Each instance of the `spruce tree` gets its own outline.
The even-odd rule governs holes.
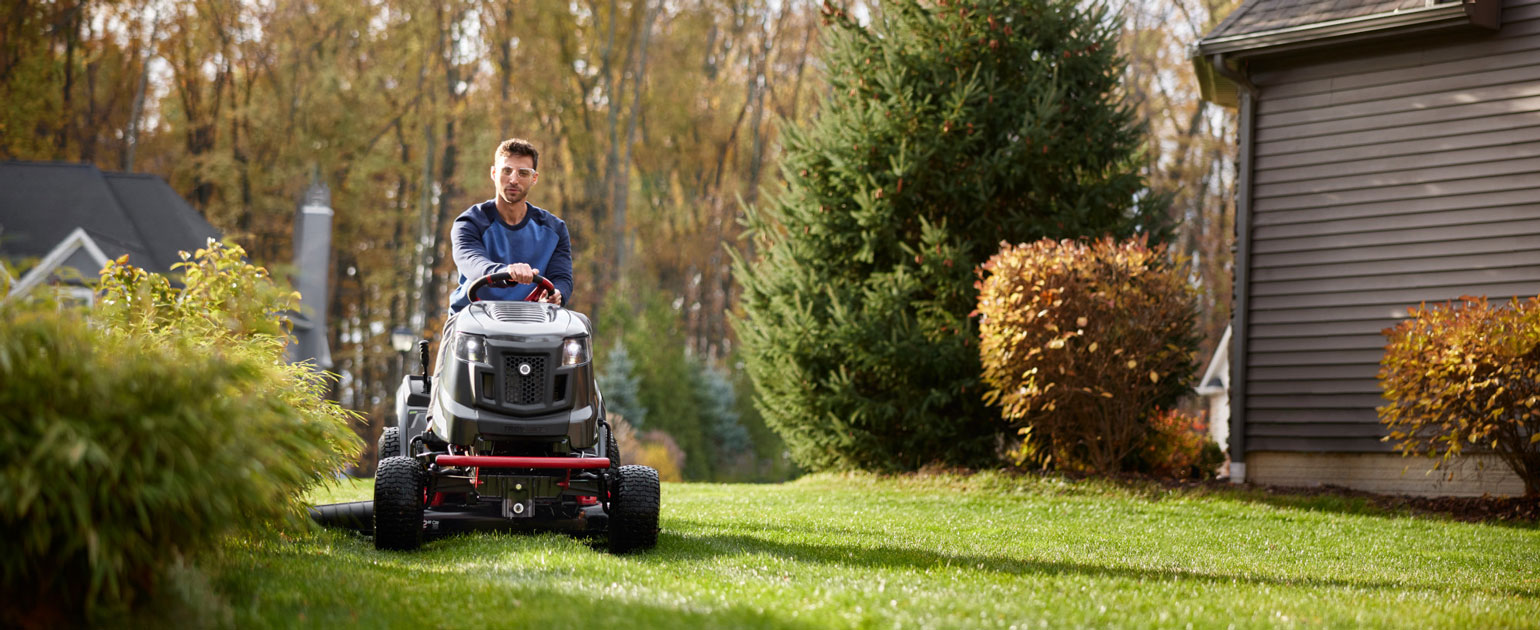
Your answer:
[[[732,382],[724,371],[697,360],[695,364],[695,396],[699,411],[713,444],[713,456],[720,463],[751,450],[753,445],[748,430],[742,425],[737,407],[737,396]]]
[[[595,377],[605,400],[605,406],[608,413],[616,414],[625,419],[632,427],[641,428],[645,423],[648,409],[641,400],[640,391],[640,381],[635,372],[635,367],[623,342],[617,341],[614,347],[608,354],[603,367]]]
[[[787,186],[765,206],[749,207],[747,220],[757,257],[735,259],[735,275],[743,287],[744,316],[735,322],[764,418],[784,439],[798,464],[813,469],[911,470],[932,462],[980,466],[993,462],[1003,421],[983,403],[977,340],[975,269],[999,248],[999,243],[1150,231],[1162,213],[1161,200],[1149,197],[1140,169],[1142,132],[1117,89],[1123,63],[1115,51],[1116,22],[1101,4],[1061,0],[907,0],[886,4],[868,27],[826,3],[825,67],[831,88],[818,117],[805,128],[787,127],[781,165]]]

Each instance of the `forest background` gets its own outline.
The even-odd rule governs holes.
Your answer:
[[[230,240],[244,245],[256,264],[287,271],[297,199],[314,180],[329,186],[335,211],[328,328],[338,381],[331,395],[368,418],[355,429],[370,446],[388,418],[406,361],[389,344],[393,328],[435,336],[455,277],[446,237],[454,216],[491,195],[487,171],[497,141],[517,135],[541,147],[541,181],[530,200],[567,220],[572,235],[576,286],[570,307],[597,315],[596,349],[609,405],[671,454],[685,479],[780,481],[796,473],[778,438],[758,417],[729,323],[738,299],[727,247],[753,255],[741,238],[743,207],[779,190],[778,130],[814,118],[828,86],[819,59],[822,3],[803,0],[189,0],[2,0],[0,21],[0,159],[91,163],[104,170],[154,173],[164,178]],[[1192,259],[1190,282],[1198,289],[1206,359],[1229,321],[1235,140],[1234,112],[1201,103],[1185,49],[1239,3],[1235,0],[1111,0],[1123,23],[1124,91],[1149,130],[1148,182],[1173,196],[1174,252]],[[852,14],[873,15],[882,4],[852,2]],[[358,472],[372,472],[372,445],[360,457]]]

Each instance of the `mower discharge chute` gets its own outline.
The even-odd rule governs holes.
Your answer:
[[[477,293],[481,288],[511,286],[511,276],[506,271],[477,279],[467,289],[472,303],[448,319],[431,382],[428,378],[428,342],[419,342],[423,373],[406,376],[398,390],[395,419],[380,438],[374,501],[313,507],[312,516],[320,522],[372,531],[377,549],[417,549],[427,535],[479,529],[559,530],[582,534],[607,534],[610,550],[620,553],[653,547],[657,538],[660,494],[657,472],[646,466],[620,466],[617,444],[604,415],[603,399],[594,380],[592,326],[584,314],[537,301],[554,287],[537,274],[536,287],[524,301],[480,301]]]

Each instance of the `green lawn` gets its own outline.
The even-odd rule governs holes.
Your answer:
[[[1484,628],[1540,627],[1540,530],[1531,525],[1474,524],[1379,512],[1358,501],[1332,497],[1283,500],[1254,493],[1189,491],[983,474],[972,477],[899,478],[818,476],[783,485],[665,484],[660,545],[649,553],[618,558],[567,537],[481,534],[434,541],[415,553],[377,553],[367,538],[329,530],[295,540],[233,543],[204,569],[231,608],[238,627],[719,628],[1205,627],[1371,626]],[[368,498],[367,481],[318,495],[322,502]]]

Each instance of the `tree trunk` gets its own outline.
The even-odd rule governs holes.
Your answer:
[[[642,91],[647,69],[650,34],[657,11],[652,9],[649,2],[644,1],[642,10],[644,14],[641,26],[640,43],[640,54],[637,70],[632,80],[632,97],[622,155],[616,172],[613,192],[612,219],[616,250],[616,273],[624,274],[629,258],[629,232],[627,224],[627,211],[629,192],[629,179],[631,151],[636,136],[638,120],[642,106]]]

